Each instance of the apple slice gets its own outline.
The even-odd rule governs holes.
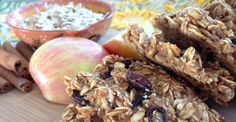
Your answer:
[[[128,58],[137,59],[144,59],[139,53],[128,44],[129,43],[125,41],[122,37],[122,34],[124,33],[121,33],[119,34],[114,37],[110,39],[101,45],[109,52],[109,53],[117,55]]]

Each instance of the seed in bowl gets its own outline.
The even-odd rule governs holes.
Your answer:
[[[49,9],[45,11],[34,15],[25,19],[22,24],[23,28],[27,29],[36,30],[80,30],[85,28],[105,18],[105,15],[102,13],[96,13],[91,10],[84,7],[80,4],[74,5],[72,2],[67,5],[61,6],[57,5],[49,7]]]

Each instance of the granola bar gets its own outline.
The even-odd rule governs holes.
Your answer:
[[[223,22],[219,21],[208,16],[208,12],[194,7],[189,7],[189,8],[170,14],[166,14],[154,17],[153,20],[154,25],[162,30],[166,38],[170,41],[186,48],[185,46],[193,46],[203,55],[211,54],[212,53],[215,58],[227,69],[236,77],[236,44],[235,46],[236,39],[231,37],[235,37],[233,31],[227,28]]]
[[[235,9],[236,9],[236,1],[234,0],[225,0],[226,4],[227,3]]]
[[[187,121],[198,122],[202,121],[205,122],[220,122],[225,120],[214,110],[209,108],[202,100],[198,98],[190,88],[178,82],[170,76],[161,68],[145,61],[137,61],[114,56],[108,56],[104,58],[103,64],[97,66],[94,74],[80,73],[73,79],[67,78],[66,82],[68,94],[73,97],[76,102],[68,106],[63,115],[61,122],[91,121],[108,122],[152,122],[156,121],[165,122],[169,121],[172,122],[176,121],[181,122]]]
[[[185,52],[184,52],[174,44],[166,43],[158,40],[158,36],[152,37],[154,38],[149,39],[142,29],[137,25],[130,25],[128,32],[124,34],[124,39],[129,42],[131,46],[135,48],[139,52],[150,60],[172,71],[178,75],[181,76],[187,80],[195,87],[210,95],[215,101],[221,104],[227,103],[229,101],[234,98],[234,92],[236,83],[228,79],[210,71],[203,68],[202,63],[201,57],[197,54],[194,48],[192,47],[187,48]]]
[[[209,12],[209,16],[213,18],[214,19],[216,19],[223,22],[225,24],[227,28],[233,30],[235,34],[236,32],[236,14],[234,9],[224,1],[222,0],[218,1],[214,1],[206,6],[205,10]]]
[[[236,26],[235,24],[236,16],[234,11],[232,7],[228,5],[225,1],[220,0],[216,0],[209,4],[205,7],[205,10],[209,12],[209,16],[210,16],[215,19],[222,21],[226,26],[229,29],[235,30],[234,32],[236,32]],[[207,71],[217,75],[220,76],[221,76],[229,80],[234,80],[234,79],[231,75],[228,70],[220,66],[218,61],[214,60],[211,56],[207,56],[201,55],[201,57],[203,60],[203,66]],[[198,51],[200,47],[198,47],[199,45],[193,43],[188,45],[185,45],[182,41],[178,41],[178,46],[186,47],[193,46],[198,48]],[[161,39],[161,41],[166,41],[169,39],[163,40],[165,39]],[[208,51],[205,51],[201,53],[204,53]],[[166,37],[161,37],[164,38]],[[163,36],[162,34],[161,36]]]
[[[215,0],[217,1],[213,1],[213,2],[208,4],[205,8],[205,10],[209,12],[209,16],[212,17],[212,18],[223,22],[228,29],[231,30],[229,29],[233,30],[234,34],[236,34],[236,13],[234,9],[223,0]],[[205,61],[209,60],[209,58],[205,57],[204,56],[203,54],[203,58],[205,58]],[[220,69],[226,70],[223,72],[229,72],[226,69],[222,68]],[[214,68],[216,66],[213,64],[213,66],[210,66]],[[205,51],[203,52],[201,53],[203,53],[207,52]],[[218,61],[214,61],[217,63],[218,63]],[[212,65],[210,64],[208,63],[208,65]],[[217,65],[218,67],[220,66],[218,65]],[[211,56],[210,58],[212,58]],[[231,80],[233,80],[232,78]]]
[[[220,65],[218,61],[213,62],[205,61],[204,68],[205,68],[207,72],[211,72],[212,74],[216,74],[216,75],[232,81],[233,81],[235,80],[233,76],[231,76],[229,71],[222,67]]]

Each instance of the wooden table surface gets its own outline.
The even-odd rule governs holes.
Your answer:
[[[33,91],[29,93],[23,93],[15,89],[9,92],[4,94],[0,94],[0,122],[57,122],[59,121],[64,110],[66,106],[51,103],[45,100],[40,93],[39,89],[35,86]],[[217,111],[221,113],[221,115],[225,117],[226,122],[236,122],[236,99],[235,99],[230,102],[229,106],[225,107],[220,106],[213,102],[208,102],[208,105],[212,108],[216,109]],[[107,34],[99,41],[102,42],[116,34],[117,32],[113,30],[109,30]]]
[[[39,89],[35,86],[35,88],[29,93],[23,93],[19,91],[16,89],[5,94],[1,94],[0,97],[0,122],[57,122],[59,121],[64,110],[66,106],[51,103],[45,100],[40,93]]]

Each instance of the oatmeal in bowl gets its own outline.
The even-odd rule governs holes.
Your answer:
[[[105,2],[94,0],[73,0],[69,1],[65,0],[59,1],[42,1],[31,3],[21,8],[16,10],[9,14],[7,18],[7,22],[10,26],[17,37],[30,45],[34,47],[39,47],[44,43],[55,38],[64,36],[81,37],[91,39],[97,41],[106,32],[110,25],[112,18],[114,12],[111,5]]]
[[[91,10],[86,8],[80,3],[76,5],[73,5],[75,4],[71,2],[67,5],[63,6],[57,5],[49,7],[46,11],[40,13],[34,14],[34,15],[24,19],[22,23],[22,25],[24,29],[37,30],[79,30],[84,29],[93,24],[105,18],[105,14],[103,13],[96,13]]]

